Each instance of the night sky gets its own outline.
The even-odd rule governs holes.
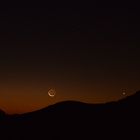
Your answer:
[[[81,8],[15,8],[0,10],[0,108],[9,113],[21,113],[36,110],[54,103],[67,100],[75,100],[90,103],[99,103],[117,100],[124,97],[123,90],[125,90],[126,94],[125,96],[132,94],[140,88],[140,55],[139,16],[136,10],[130,7],[122,8],[101,8],[94,6],[85,9]],[[51,88],[55,88],[56,92],[56,96],[52,98],[48,96],[47,92]]]

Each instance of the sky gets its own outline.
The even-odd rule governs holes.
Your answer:
[[[4,110],[8,113],[22,113],[36,110],[61,101],[69,100],[73,100],[91,103],[101,103],[118,100],[124,97],[123,93],[124,89],[126,93],[125,97],[132,94],[139,90],[140,76],[140,68],[139,25],[137,10],[129,7],[121,8],[104,8],[93,6],[95,7],[85,9],[79,8],[16,8],[5,9],[0,11],[0,16],[1,20],[0,25],[0,108]],[[52,88],[56,89],[56,96],[52,98],[48,96],[47,91]]]

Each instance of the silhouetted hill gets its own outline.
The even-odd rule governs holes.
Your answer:
[[[6,113],[2,110],[0,110],[0,119],[1,119],[6,117]]]
[[[140,111],[139,106],[140,108],[140,92],[138,92],[131,96],[125,98],[117,102],[112,102],[104,104],[89,104],[73,101],[65,101],[34,112],[23,114],[18,116],[12,116],[4,120],[0,128],[2,133],[1,137],[5,140],[29,140],[33,139],[37,140],[58,139],[62,140],[63,139],[125,139],[128,137],[132,139],[139,138],[139,133],[140,119],[140,114],[139,116]]]

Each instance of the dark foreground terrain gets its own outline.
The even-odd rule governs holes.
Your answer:
[[[64,140],[71,139],[71,140],[76,139],[76,140],[83,139],[87,140],[90,139],[94,140],[103,139],[117,139],[119,140],[128,138],[133,140],[140,139],[140,114],[139,116],[140,110],[140,92],[133,95],[121,100],[117,102],[113,102],[105,104],[97,104],[99,105],[91,104],[87,104],[79,102],[69,101],[61,102],[38,111],[33,112],[21,115],[8,116],[2,111],[0,111],[0,140],[49,140],[54,139],[59,140],[66,139]]]

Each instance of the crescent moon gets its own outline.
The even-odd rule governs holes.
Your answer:
[[[56,90],[55,89],[51,89],[48,91],[48,95],[51,97],[54,97],[56,94]]]

